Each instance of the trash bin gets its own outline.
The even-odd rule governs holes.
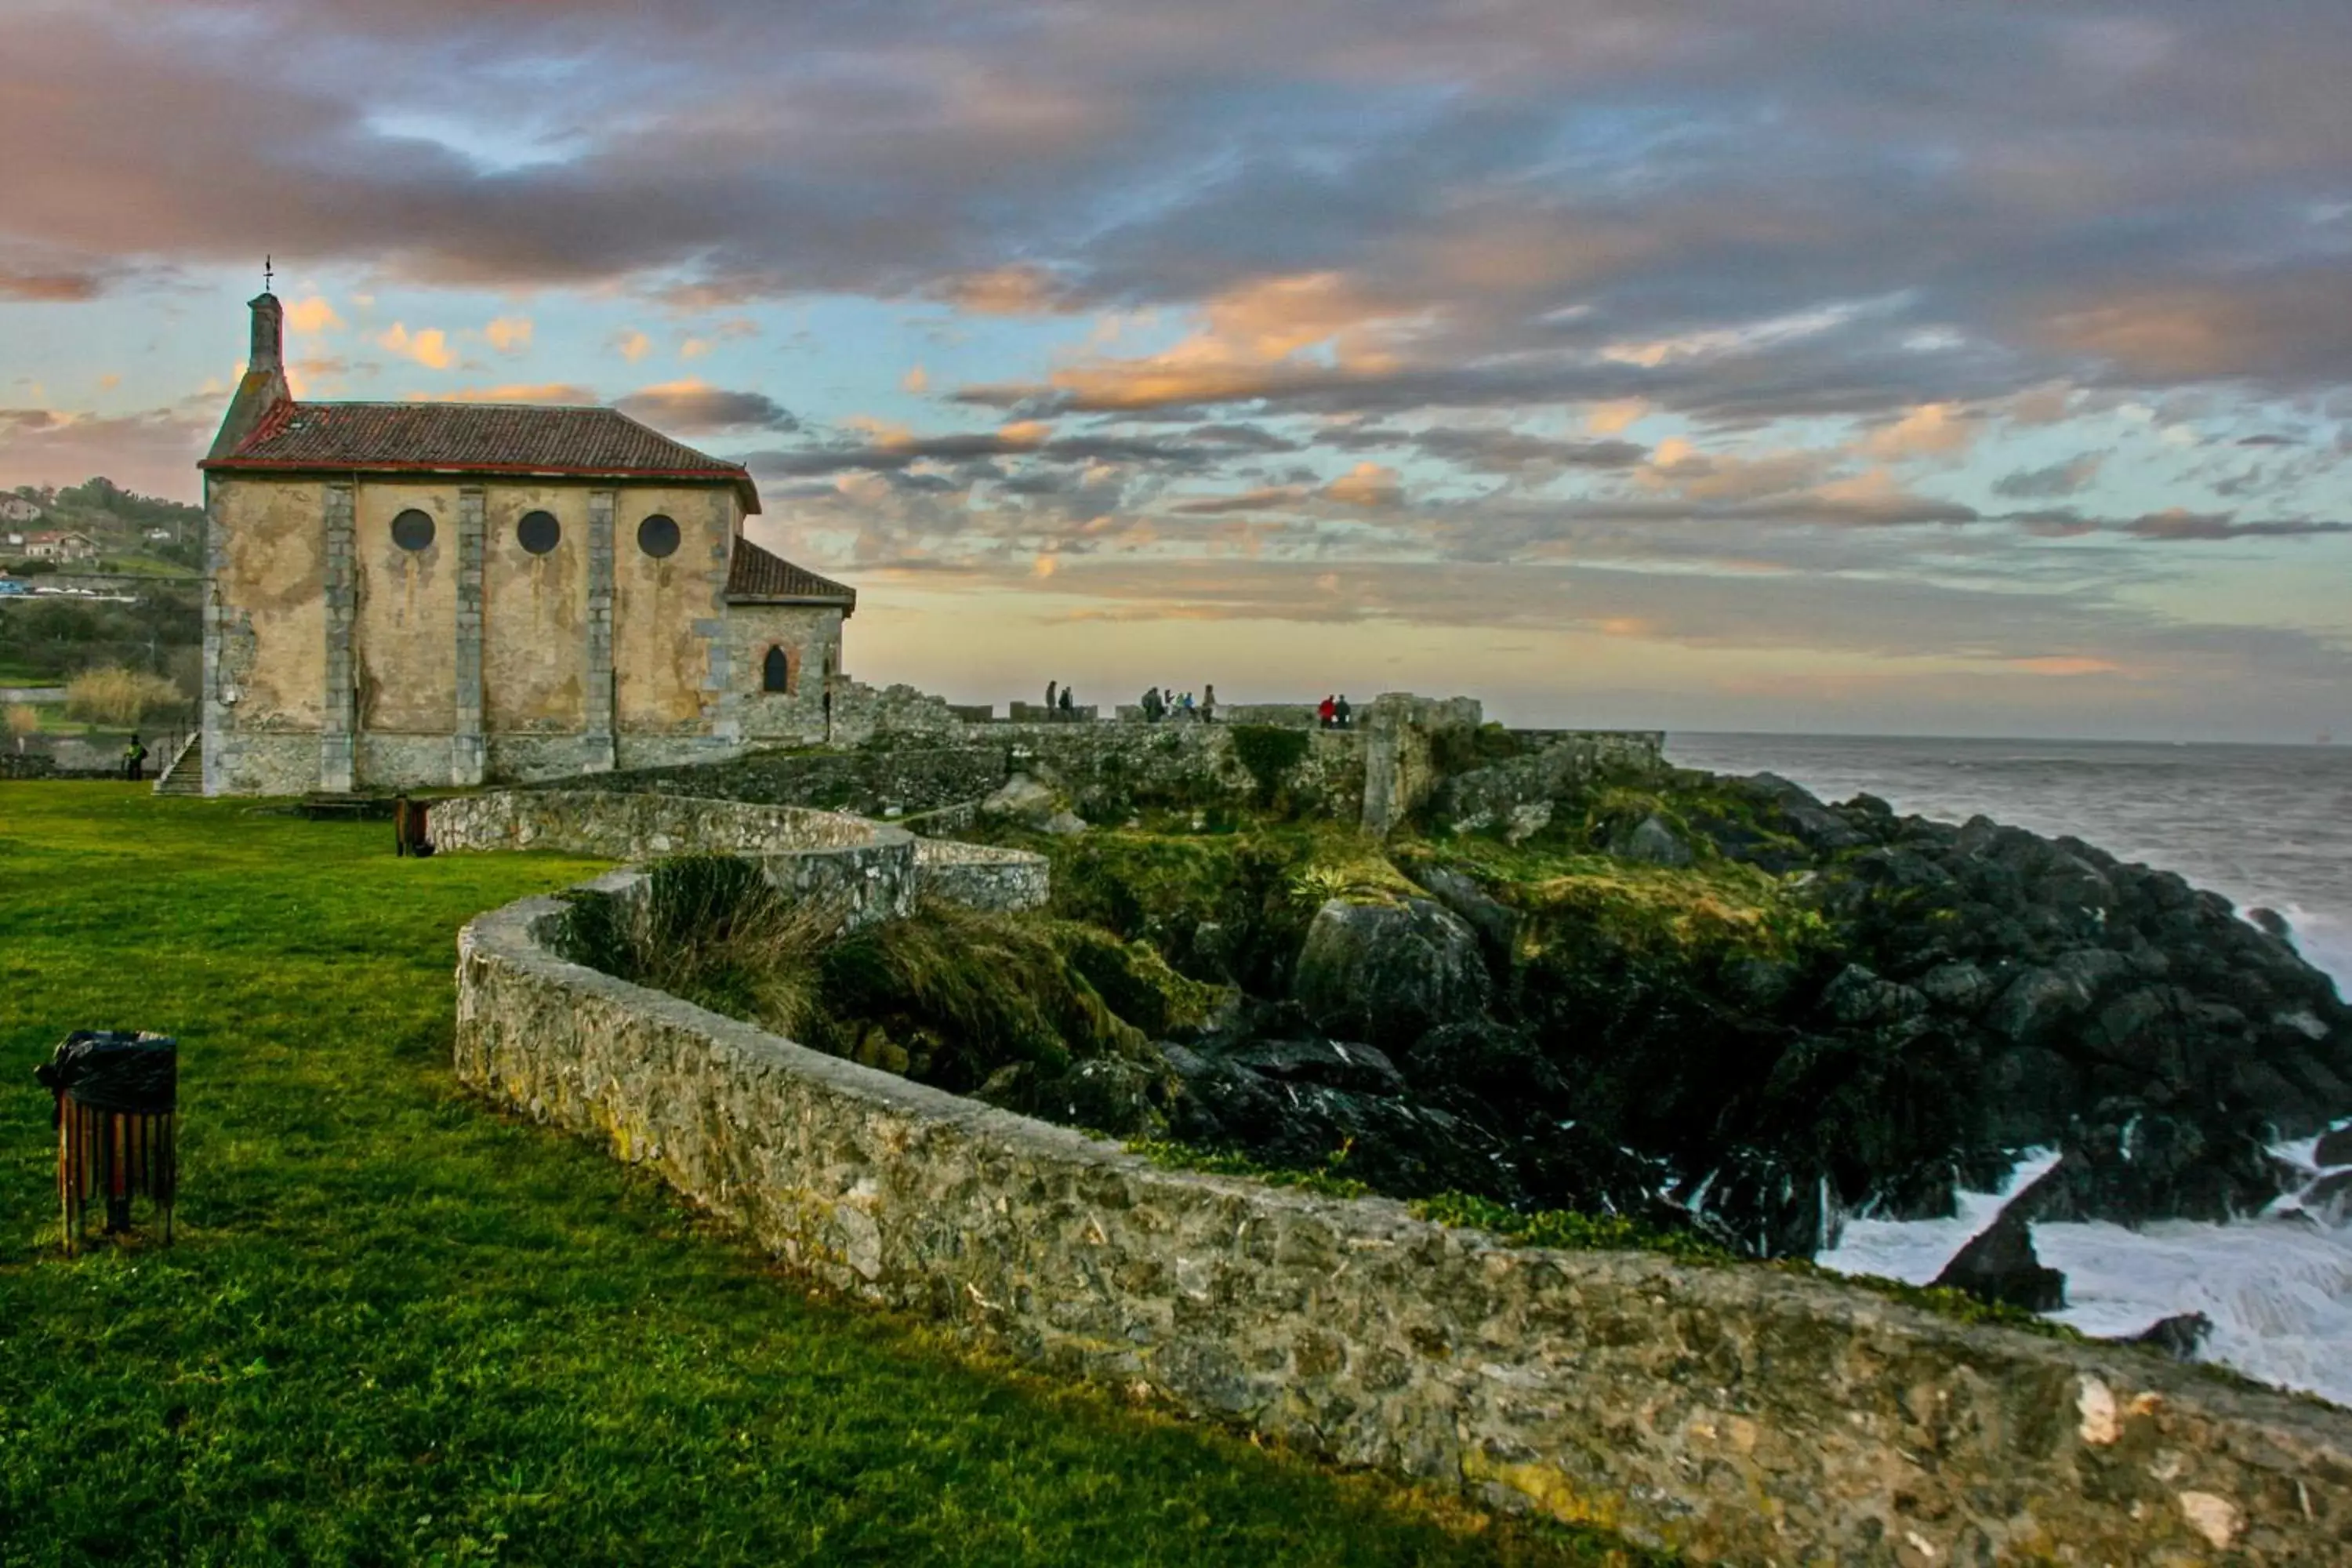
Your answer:
[[[168,1245],[176,1185],[176,1041],[172,1037],[142,1032],[79,1030],[69,1034],[35,1074],[55,1097],[54,1124],[58,1134],[58,1182],[66,1250],[74,1252],[85,1237],[87,1214],[93,1202],[104,1200],[106,1233],[121,1234],[131,1228],[131,1200],[143,1194],[153,1205]]]

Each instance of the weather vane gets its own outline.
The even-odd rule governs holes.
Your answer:
[[[274,256],[265,254],[265,293],[270,292],[274,279]]]

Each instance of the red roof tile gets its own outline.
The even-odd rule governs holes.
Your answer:
[[[736,539],[725,595],[731,601],[806,602],[837,604],[854,613],[856,592],[784,560],[740,537]]]
[[[287,401],[275,407],[232,453],[199,465],[209,470],[245,471],[335,469],[536,474],[626,479],[723,479],[739,489],[748,511],[759,511],[757,494],[746,469],[675,441],[608,407],[415,403],[315,403]]]

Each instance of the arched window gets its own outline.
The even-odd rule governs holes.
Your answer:
[[[765,692],[795,695],[797,687],[797,660],[782,646],[769,648],[763,662],[762,689]]]

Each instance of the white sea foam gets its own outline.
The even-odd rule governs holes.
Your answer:
[[[2256,1217],[2230,1225],[2159,1221],[2137,1231],[2109,1223],[2036,1223],[2031,1230],[2041,1262],[2065,1273],[2068,1306],[2048,1316],[2097,1337],[2131,1337],[2167,1317],[2201,1311],[2214,1325],[2200,1357],[2254,1378],[2352,1405],[2352,1233],[2305,1215],[2291,1195]],[[2023,1188],[2055,1163],[2053,1152],[2031,1151],[1998,1193],[1961,1194],[1956,1218],[1911,1222],[1849,1220],[1839,1246],[1817,1259],[1824,1268],[1926,1284]],[[2309,1171],[2317,1139],[2280,1145],[2273,1152]]]

